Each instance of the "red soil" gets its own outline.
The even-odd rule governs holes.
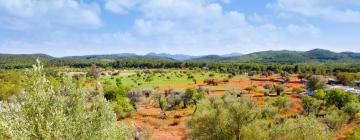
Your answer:
[[[122,121],[126,124],[132,125],[140,129],[145,129],[150,133],[150,137],[155,140],[181,140],[186,138],[185,126],[186,118],[191,115],[192,111],[191,109],[181,109],[167,112],[167,119],[160,119],[160,115],[161,111],[159,108],[155,108],[149,105],[141,105],[136,113]],[[256,85],[259,90],[262,90],[265,83],[275,84],[277,82],[273,82],[270,80],[279,79],[279,75],[275,75],[268,77],[256,77],[261,80],[254,81],[248,79],[238,80],[234,80],[230,79],[228,83],[221,83],[221,85],[229,86],[237,90],[241,90],[249,86]],[[290,109],[282,114],[280,116],[292,116],[297,114],[301,112],[301,101],[298,95],[294,94],[289,96],[289,98],[292,103],[292,105]],[[192,84],[176,85],[169,87],[160,87],[160,90],[171,89],[183,89],[191,87],[203,86],[208,87],[212,87],[201,83],[197,84]],[[251,94],[246,94],[246,96],[250,97],[255,100],[257,104],[264,104],[264,97],[263,93],[257,93],[255,92]],[[286,88],[291,88],[301,86],[298,81],[297,77],[292,75],[290,83],[285,84]],[[210,93],[211,96],[218,96],[224,94],[225,90],[211,90]]]

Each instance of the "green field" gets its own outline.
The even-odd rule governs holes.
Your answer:
[[[104,84],[111,85],[115,85],[116,79],[121,79],[121,82],[124,87],[131,88],[145,88],[168,87],[172,87],[180,85],[183,85],[194,84],[196,79],[196,83],[203,83],[204,80],[209,79],[221,80],[229,78],[227,74],[224,74],[207,71],[203,72],[192,70],[186,70],[188,71],[181,70],[177,70],[145,71],[133,70],[131,71],[127,71],[128,73],[132,73],[131,75],[123,76],[105,76],[101,78],[101,80]]]

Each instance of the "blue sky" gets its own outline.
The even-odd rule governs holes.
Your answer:
[[[268,50],[297,50],[304,51],[316,48],[329,49],[337,52],[346,51],[360,52],[360,0],[354,0],[220,0],[76,0],[0,0],[0,53],[44,53],[57,56],[96,54],[131,53],[144,54],[149,52],[196,55],[215,54],[224,54],[233,52],[246,53]]]

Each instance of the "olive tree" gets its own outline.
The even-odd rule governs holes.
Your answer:
[[[325,87],[326,82],[325,80],[322,76],[316,75],[312,75],[314,76],[311,76],[308,80],[306,85],[308,90],[314,91],[317,90],[324,89]]]
[[[282,123],[277,125],[272,131],[274,133],[271,133],[270,138],[272,140],[327,140],[331,139],[329,133],[316,118],[312,117],[305,117],[299,116],[301,117],[287,119]]]
[[[100,91],[100,93],[94,96],[84,89],[75,85],[69,78],[65,78],[61,84],[60,88],[54,88],[42,73],[42,67],[38,61],[38,65],[34,65],[34,70],[28,72],[27,80],[32,82],[29,88],[25,89],[23,93],[19,95],[18,99],[12,103],[8,103],[4,102],[0,103],[0,138],[3,139],[129,139],[132,137],[130,134],[128,129],[121,125],[115,125],[116,117],[111,107]]]
[[[241,135],[241,128],[255,120],[260,114],[256,106],[255,102],[250,99],[244,97],[238,98],[233,98],[235,97],[230,95],[226,95],[221,97],[213,97],[207,98],[201,101],[198,107],[198,111],[194,114],[188,122],[188,131],[191,137],[195,139],[240,139]]]

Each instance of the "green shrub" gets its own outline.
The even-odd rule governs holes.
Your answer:
[[[326,104],[330,105],[334,105],[339,108],[339,109],[343,107],[348,103],[354,102],[357,101],[357,97],[352,93],[350,92],[346,92],[339,89],[332,89],[328,91],[327,90],[325,97]]]
[[[115,100],[111,101],[111,106],[112,106],[115,113],[118,119],[122,119],[128,117],[134,110],[128,98],[120,96],[117,96]]]
[[[321,89],[322,90],[315,90],[314,93],[313,97],[319,100],[324,100],[325,98],[326,92],[325,91]]]
[[[302,93],[305,92],[305,89],[298,87],[294,87],[292,90],[292,92],[298,93]]]
[[[355,118],[355,114],[359,113],[360,111],[360,104],[357,102],[350,102],[352,103],[347,103],[342,109],[343,111],[349,114],[351,118]]]
[[[269,139],[273,140],[327,140],[331,139],[329,133],[317,119],[313,117],[301,117],[296,118],[287,119],[282,123],[279,124],[273,129]]]
[[[323,89],[325,88],[326,81],[322,76],[316,75],[314,75],[310,77],[307,82],[307,89],[311,90],[312,91]]]
[[[325,122],[329,127],[330,128],[334,130],[336,130],[341,127],[341,125],[345,123],[349,118],[349,116],[344,112],[340,110],[335,107],[332,107],[328,109],[330,111],[324,116],[324,120]]]
[[[41,73],[42,67],[38,61],[38,65],[34,66],[34,70],[29,72],[27,81],[31,81],[31,85],[21,94],[16,102],[12,103],[0,103],[0,138],[3,139],[109,139],[113,138],[120,139],[131,139],[130,131],[123,126],[115,123],[116,119],[111,107],[102,94],[91,94],[84,89],[75,85],[70,79],[65,79],[61,84],[59,89],[54,89],[44,75]]]
[[[360,127],[357,127],[353,132],[347,139],[350,140],[359,140],[360,138]]]
[[[275,117],[279,110],[278,108],[270,105],[264,105],[261,109],[261,118],[267,119],[271,119]]]
[[[287,110],[289,107],[290,109],[291,103],[288,98],[289,97],[284,96],[280,96],[278,97],[274,100],[273,105],[277,107],[282,110]]]
[[[309,97],[311,96],[303,95],[301,98],[302,101],[303,111],[304,114],[309,115],[309,114],[314,112],[316,114],[320,107],[321,103],[320,101],[315,98]]]

